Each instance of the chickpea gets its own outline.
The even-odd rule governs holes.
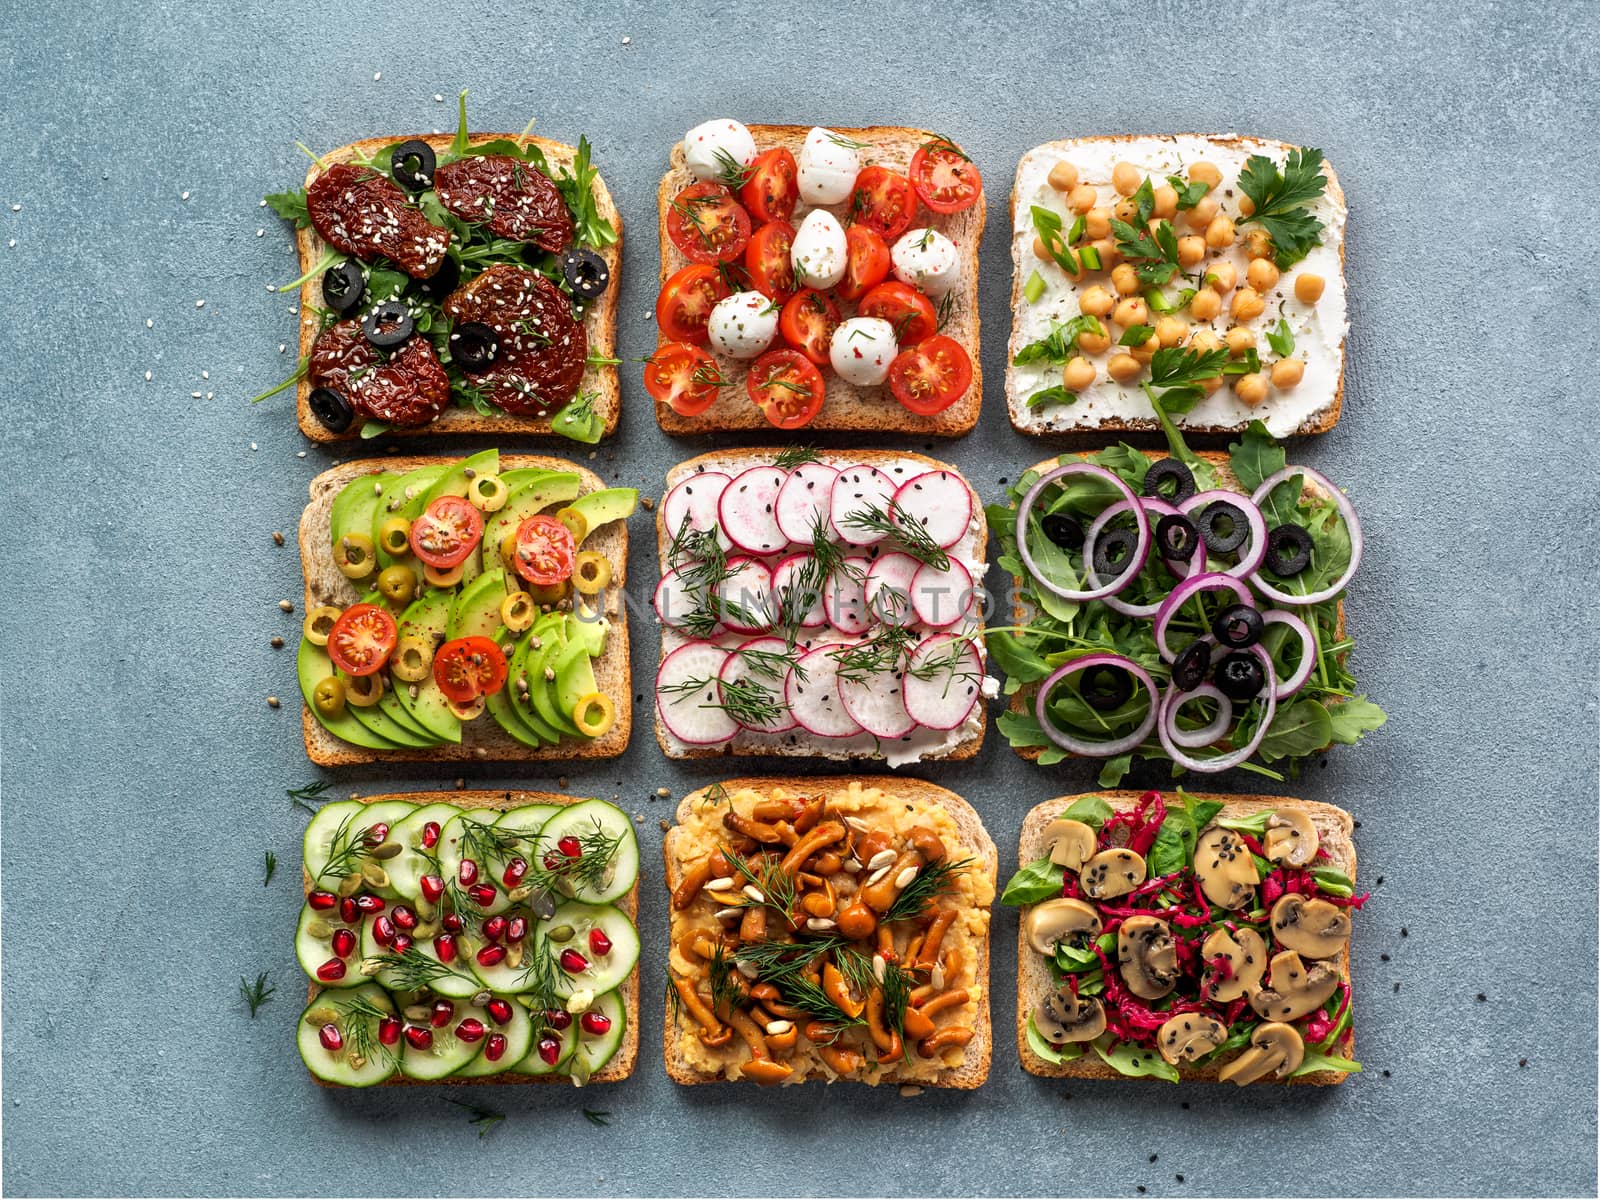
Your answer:
[[[1148,366],[1152,360],[1156,350],[1160,349],[1162,344],[1156,335],[1152,334],[1150,338],[1141,345],[1129,348],[1128,353],[1142,364]]]
[[[1187,325],[1181,318],[1170,315],[1164,315],[1158,320],[1155,326],[1155,336],[1160,347],[1168,347],[1177,345],[1182,342],[1187,331]]]
[[[1142,371],[1142,364],[1130,354],[1120,353],[1111,358],[1107,365],[1108,375],[1117,382],[1125,384],[1131,382],[1139,376]]]
[[[1253,260],[1273,256],[1274,250],[1270,236],[1266,231],[1258,228],[1252,228],[1245,233],[1243,240],[1243,249],[1247,259]]]
[[[1087,331],[1079,334],[1076,343],[1078,348],[1086,354],[1098,355],[1109,349],[1111,342],[1109,335],[1104,332],[1097,333]]]
[[[1125,162],[1119,162],[1114,167],[1112,175],[1113,186],[1120,195],[1131,196],[1138,190],[1142,182],[1142,177],[1139,171],[1133,164]]]
[[[1246,274],[1246,279],[1249,286],[1258,292],[1267,293],[1279,282],[1280,272],[1273,260],[1269,258],[1260,258],[1250,261]]]
[[[1241,216],[1245,217],[1249,217],[1253,215],[1255,211],[1255,203],[1248,195],[1241,193],[1238,200],[1238,206]]]
[[[1188,267],[1196,265],[1204,259],[1206,251],[1205,242],[1203,238],[1199,236],[1190,235],[1179,238],[1177,242],[1178,259],[1181,266]]]
[[[1098,251],[1101,262],[1102,269],[1109,269],[1113,268],[1122,261],[1122,257],[1116,246],[1114,239],[1106,237],[1097,239],[1089,243]]]
[[[1111,322],[1119,327],[1124,328],[1145,324],[1148,318],[1148,308],[1144,298],[1135,296],[1124,299],[1117,305],[1110,318]]]
[[[1191,314],[1196,320],[1209,321],[1215,319],[1221,310],[1221,296],[1209,286],[1199,290],[1191,300],[1189,306]]]
[[[1315,304],[1321,297],[1324,290],[1325,282],[1322,276],[1308,273],[1299,275],[1296,279],[1294,289],[1296,298],[1305,304]]]
[[[1086,358],[1080,355],[1073,358],[1064,366],[1061,385],[1069,392],[1079,392],[1094,384],[1096,373],[1093,364]]]
[[[1190,165],[1188,172],[1189,177],[1192,181],[1206,183],[1213,189],[1217,188],[1222,180],[1221,172],[1217,166],[1207,160],[1198,160]]]
[[[1261,404],[1266,398],[1268,390],[1266,377],[1258,371],[1236,377],[1233,388],[1240,401],[1252,405]]]
[[[1079,173],[1076,167],[1070,162],[1064,160],[1055,164],[1051,169],[1047,178],[1049,186],[1060,192],[1069,192],[1077,186],[1079,179]]]
[[[1134,268],[1131,264],[1122,263],[1112,269],[1111,278],[1112,284],[1118,294],[1124,296],[1132,295],[1141,292],[1141,286]]]
[[[1131,223],[1137,218],[1137,204],[1133,199],[1124,197],[1113,206],[1112,213],[1116,219],[1124,222]]]
[[[1071,189],[1066,198],[1068,207],[1075,213],[1084,214],[1097,205],[1098,197],[1095,187],[1084,184],[1080,184]]]
[[[1291,358],[1280,360],[1273,364],[1271,371],[1271,382],[1274,387],[1286,390],[1294,387],[1300,383],[1304,375],[1305,365],[1302,360]]]
[[[1239,326],[1235,326],[1227,331],[1223,338],[1232,358],[1238,358],[1243,357],[1256,346],[1256,337],[1252,332]]]
[[[1218,214],[1220,206],[1215,196],[1208,194],[1197,202],[1195,206],[1188,211],[1187,218],[1189,225],[1196,230],[1205,230]]]
[[[1096,207],[1091,209],[1085,215],[1085,232],[1088,238],[1095,239],[1107,237],[1111,233],[1110,214],[1103,208]]]
[[[1170,220],[1175,216],[1177,211],[1178,195],[1175,189],[1168,184],[1154,189],[1154,204],[1151,212],[1155,217]]]
[[[1095,285],[1086,289],[1079,299],[1080,312],[1099,317],[1104,317],[1113,309],[1114,301],[1109,291],[1101,286]]]
[[[1236,230],[1234,222],[1227,216],[1219,214],[1206,226],[1205,240],[1208,247],[1215,250],[1221,250],[1232,246],[1236,239]]]
[[[1217,261],[1206,274],[1204,282],[1220,294],[1225,294],[1233,289],[1237,282],[1237,270],[1233,262],[1223,261]]]
[[[1202,330],[1196,332],[1191,341],[1191,348],[1203,352],[1210,352],[1223,347],[1223,341],[1211,330]]]
[[[1265,311],[1265,301],[1255,289],[1247,286],[1237,290],[1234,295],[1231,308],[1232,314],[1236,321],[1245,322],[1260,316]]]

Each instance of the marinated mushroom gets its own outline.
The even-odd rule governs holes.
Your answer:
[[[1310,959],[1326,959],[1338,955],[1349,941],[1351,923],[1347,913],[1336,905],[1319,898],[1310,899],[1295,893],[1288,893],[1278,900],[1271,910],[1271,925],[1273,936],[1280,945]]]
[[[1130,893],[1144,881],[1146,876],[1146,865],[1142,855],[1127,848],[1114,848],[1097,853],[1085,863],[1080,874],[1080,884],[1087,895],[1096,900],[1112,899]]]
[[[1338,985],[1338,974],[1324,963],[1316,961],[1308,967],[1294,950],[1286,950],[1272,957],[1269,971],[1269,986],[1257,990],[1250,995],[1250,1005],[1261,1017],[1276,1021],[1294,1021],[1318,1009],[1332,996]]]
[[[1218,1080],[1244,1086],[1259,1080],[1270,1072],[1278,1078],[1284,1078],[1300,1066],[1304,1056],[1304,1046],[1301,1036],[1292,1026],[1274,1021],[1258,1026],[1252,1036],[1250,1046],[1220,1070]]]
[[[1125,983],[1133,994],[1143,999],[1158,999],[1172,990],[1178,978],[1176,949],[1168,923],[1156,917],[1140,915],[1126,919],[1117,930],[1119,970]]]
[[[1194,869],[1204,895],[1210,903],[1226,909],[1239,909],[1249,902],[1259,881],[1258,871],[1250,849],[1234,831],[1218,826],[1212,826],[1201,835],[1197,843],[1194,859]]]
[[[1281,808],[1268,815],[1263,842],[1267,857],[1277,865],[1284,866],[1304,867],[1312,862],[1319,848],[1319,837],[1309,815],[1303,810],[1296,808]]]
[[[1074,898],[1060,898],[1038,904],[1030,908],[1024,920],[1024,928],[1030,947],[1043,956],[1053,956],[1058,944],[1076,935],[1098,936],[1102,928],[1102,922],[1092,906]]]
[[[1221,971],[1207,968],[1202,981],[1202,993],[1211,1000],[1224,1003],[1233,1001],[1257,989],[1266,973],[1269,958],[1265,941],[1254,929],[1243,927],[1232,933],[1225,929],[1219,929],[1210,934],[1201,945],[1202,958],[1209,962],[1220,958],[1226,960],[1230,972],[1225,979]]]
[[[1063,817],[1053,821],[1045,828],[1043,837],[1045,849],[1051,861],[1069,871],[1077,871],[1095,854],[1096,834],[1090,826],[1080,821]]]
[[[1075,995],[1070,986],[1064,984],[1035,1009],[1032,1015],[1035,1026],[1044,1039],[1054,1045],[1091,1041],[1104,1032],[1106,1025],[1104,1009],[1098,998]]]
[[[1169,1064],[1176,1065],[1183,1062],[1196,1060],[1221,1046],[1228,1036],[1226,1027],[1217,1019],[1201,1013],[1186,1012],[1172,1017],[1161,1026],[1157,1034],[1157,1045],[1162,1056]]]

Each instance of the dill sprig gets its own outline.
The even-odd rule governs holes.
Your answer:
[[[459,818],[462,831],[462,857],[473,859],[485,868],[511,854],[529,837],[523,832],[463,816]]]
[[[805,969],[820,956],[843,951],[850,946],[849,940],[835,933],[791,942],[768,939],[742,944],[735,952],[735,958],[752,966],[761,980],[773,981]],[[868,963],[868,981],[871,982],[871,969]]]
[[[762,893],[765,905],[776,909],[786,917],[791,913],[795,900],[795,882],[792,876],[777,863],[765,860],[759,869],[744,858],[723,844],[719,848],[728,862],[740,876]]]
[[[706,676],[686,679],[660,688],[660,695],[672,697],[689,696],[703,690],[710,696],[717,696],[721,698],[704,700],[696,707],[722,710],[741,724],[754,725],[769,724],[781,718],[785,710],[771,691],[755,681],[744,679],[729,681]]]
[[[969,682],[982,679],[983,671],[971,669],[967,643],[978,635],[974,634],[948,642],[941,649],[917,662],[909,662],[907,673],[922,682],[931,682],[946,675],[943,695],[948,695],[949,689],[959,682]]]
[[[401,951],[388,951],[367,961],[376,964],[380,971],[388,972],[391,978],[391,990],[403,991],[424,988],[436,981],[460,974],[454,968],[430,957],[413,946]]]
[[[774,458],[773,465],[782,470],[791,471],[803,464],[820,461],[820,451],[813,446],[792,445],[781,450]]]
[[[355,814],[351,814],[340,823],[330,841],[330,853],[327,861],[316,877],[316,883],[327,877],[341,878],[359,870],[362,860],[371,858],[374,847],[367,840],[372,826],[364,826],[353,829]]]
[[[269,850],[264,852],[264,876],[263,887],[269,886],[276,868],[277,862],[276,854]]]
[[[531,999],[536,1008],[548,1010],[561,1007],[561,999],[559,995],[559,964],[556,952],[547,939],[534,939],[527,949],[521,971],[521,992]]]
[[[718,781],[705,789],[699,804],[702,809],[712,807],[731,802],[731,797],[724,785]]]
[[[606,1127],[610,1125],[611,1112],[604,1110],[592,1110],[586,1107],[582,1110],[584,1118],[595,1126]]]
[[[292,805],[314,815],[318,808],[310,802],[320,799],[331,785],[327,780],[319,780],[298,788],[289,788],[285,791]]]
[[[567,888],[597,890],[605,883],[610,866],[623,839],[621,834],[612,833],[596,817],[589,828],[576,833],[580,848],[578,856],[569,857],[561,853],[555,841],[545,842],[543,838],[539,839],[541,846],[530,861],[530,871],[524,882],[550,890]],[[547,857],[558,864],[551,868],[546,862]]]
[[[845,524],[862,531],[880,534],[895,540],[903,551],[920,562],[942,571],[949,568],[949,557],[946,551],[933,539],[924,526],[909,515],[891,498],[886,507],[872,506],[849,513],[845,518]]]
[[[842,644],[830,654],[838,664],[837,673],[839,677],[857,682],[865,682],[875,676],[898,669],[907,658],[919,640],[918,635],[907,626],[880,625],[869,638],[854,644]]]
[[[447,1098],[449,1102],[467,1111],[469,1115],[469,1123],[478,1129],[478,1136],[480,1140],[486,1136],[490,1130],[506,1119],[504,1114],[496,1111],[482,1108],[466,1102]]]
[[[239,990],[244,1003],[248,1006],[250,1018],[254,1019],[260,1007],[269,1002],[277,989],[269,983],[269,972],[264,971],[259,973],[253,983],[241,976],[239,983]]]
[[[969,858],[952,862],[947,859],[926,865],[900,893],[880,919],[882,923],[914,919],[920,916],[930,903],[954,889],[955,877],[973,860]]]
[[[365,997],[356,995],[338,1004],[352,1055],[370,1059],[375,1052],[382,1054],[397,1064],[399,1057],[398,1047],[385,1046],[376,1037],[377,1024],[393,1014],[376,1006]]]
[[[719,1013],[736,1008],[743,998],[743,990],[732,979],[732,965],[727,958],[723,945],[718,942],[707,962],[707,973],[712,1003],[712,1011]]]
[[[753,168],[742,164],[725,149],[719,148],[714,152],[716,180],[733,191],[738,191],[747,183],[754,173]]]
[[[807,672],[789,655],[775,651],[751,649],[747,647],[739,647],[735,651],[753,675],[776,681],[783,681],[791,668],[801,683],[807,682]]]

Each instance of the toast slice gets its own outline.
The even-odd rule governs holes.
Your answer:
[[[762,756],[805,757],[843,761],[881,758],[875,749],[827,749],[826,740],[797,733],[759,735],[743,731],[722,746],[692,746],[675,740],[656,710],[654,732],[664,755],[674,759],[698,759],[728,756]],[[817,460],[837,468],[860,464],[876,467],[897,480],[925,471],[947,471],[965,480],[965,476],[950,464],[917,453],[871,450],[818,452]],[[668,472],[663,496],[681,480],[697,472],[718,471],[733,475],[752,467],[771,463],[781,451],[773,447],[710,452],[677,464]],[[987,705],[980,699],[970,720],[973,726],[941,752],[923,756],[921,761],[963,761],[973,758],[980,748],[988,726]],[[981,498],[968,482],[973,496],[974,527],[955,549],[970,544],[979,565],[972,575],[979,586],[987,569],[986,554],[988,531]],[[658,504],[656,518],[658,562],[664,570],[673,538],[666,526],[662,508]],[[672,647],[672,635],[663,627],[662,660]],[[987,651],[981,638],[975,641],[982,661],[987,663]]]
[[[606,555],[613,566],[612,584],[606,590],[606,614],[611,621],[603,654],[592,661],[599,690],[614,698],[617,718],[611,729],[599,738],[583,743],[563,741],[560,745],[532,748],[511,739],[488,717],[465,723],[461,744],[379,751],[346,743],[325,729],[302,703],[302,729],[308,757],[319,766],[332,767],[384,761],[556,761],[613,758],[624,752],[631,734],[632,682],[627,625],[620,596],[625,587],[628,540],[626,522],[616,521],[601,528],[584,544]],[[361,592],[341,574],[334,562],[329,531],[333,500],[350,480],[379,473],[412,471],[441,459],[422,456],[388,456],[345,462],[316,476],[309,485],[310,502],[301,517],[298,535],[304,581],[304,612],[317,605],[345,607],[359,600]],[[598,474],[579,464],[546,455],[502,454],[502,469],[534,468],[576,472],[581,476],[580,495],[605,487]]]
[[[941,332],[961,343],[972,363],[973,379],[967,393],[948,408],[930,418],[914,415],[894,400],[887,387],[858,388],[825,371],[826,395],[823,407],[808,429],[895,432],[953,438],[969,433],[977,422],[982,400],[982,372],[979,351],[978,254],[985,221],[986,201],[982,196],[970,209],[954,214],[937,214],[920,205],[912,228],[933,227],[950,238],[961,253],[961,283],[951,294],[955,299]],[[720,373],[729,384],[705,412],[686,418],[658,400],[655,405],[658,423],[665,432],[676,435],[739,430],[768,430],[771,425],[749,398],[745,386],[749,363],[717,356]],[[863,164],[878,164],[904,174],[916,150],[937,135],[908,127],[835,128],[837,134],[868,145],[862,152]],[[673,197],[697,181],[687,167],[681,140],[672,147],[668,168],[658,188],[658,224],[661,282],[690,263],[667,236],[667,217]],[[759,152],[785,146],[798,157],[811,127],[788,125],[750,125]],[[848,205],[828,206],[844,222],[848,216]],[[809,206],[801,202],[792,222],[797,228]]]
[[[534,791],[457,790],[448,792],[408,792],[359,797],[362,803],[401,801],[422,805],[442,803],[465,809],[483,808],[504,811],[532,804],[571,805],[589,797]],[[627,1019],[622,1042],[613,1058],[589,1079],[591,1083],[618,1082],[631,1076],[637,1061],[639,1040],[639,972],[636,966],[621,987]],[[376,1086],[471,1086],[483,1084],[533,1084],[568,1083],[568,1076],[557,1074],[538,1076],[509,1072],[489,1076],[473,1077],[449,1077],[436,1081],[414,1079],[398,1074]],[[616,904],[636,925],[638,913],[638,882]],[[324,989],[314,982],[308,985],[307,1005]],[[342,1086],[311,1076],[320,1086],[343,1091]],[[302,866],[302,879],[304,891],[309,895],[311,880]]]
[[[1027,1022],[1034,1007],[1054,988],[1047,961],[1028,945],[1024,926],[1019,921],[1016,1041],[1023,1069],[1036,1076],[1059,1078],[1128,1079],[1091,1051],[1077,1059],[1056,1065],[1041,1058],[1027,1045]],[[1268,808],[1295,807],[1308,813],[1334,866],[1355,882],[1357,862],[1351,813],[1330,804],[1284,797],[1187,793],[1197,800],[1223,802],[1221,816],[1243,817]],[[1019,864],[1026,864],[1046,855],[1043,836],[1046,827],[1082,795],[1059,797],[1036,806],[1024,819],[1019,840]],[[1324,1069],[1288,1079],[1287,1083],[1326,1086],[1342,1083],[1351,1072]],[[1140,792],[1132,790],[1092,793],[1108,803],[1115,812],[1137,809]],[[1178,1068],[1183,1082],[1216,1082],[1221,1063],[1198,1068],[1187,1065]],[[1350,980],[1350,957],[1348,943],[1337,961],[1341,977]],[[1348,1053],[1355,1051],[1353,1031],[1345,1048]]]
[[[606,262],[612,283],[584,315],[583,324],[591,354],[614,359],[623,238],[622,218],[602,177],[596,174],[593,189],[598,215],[609,222],[619,235],[615,244],[595,250]],[[452,404],[430,423],[416,428],[392,427],[383,436],[400,437],[427,434],[553,435],[551,417],[521,416],[501,411],[488,415]],[[621,392],[617,367],[588,365],[579,386],[580,393],[595,392],[594,412],[603,420],[604,437],[614,433],[620,413]],[[363,139],[322,154],[322,162],[330,164],[371,157],[380,150],[404,140],[421,140],[438,152],[450,147],[452,134],[417,134]],[[302,377],[296,388],[297,421],[303,434],[317,442],[335,442],[360,437],[358,422],[342,434],[331,431],[318,420],[309,406],[310,380]],[[300,290],[298,347],[301,360],[306,360],[320,331],[313,310],[321,307],[320,278],[307,278]],[[494,133],[473,133],[468,140],[472,146],[503,139],[539,146],[553,168],[571,168],[577,148],[541,137]],[[310,272],[328,248],[311,225],[296,231],[301,273]],[[313,163],[303,183],[308,187],[322,169]]]
[[[1129,162],[1157,186],[1201,159],[1219,166],[1223,180],[1215,192],[1223,214],[1241,220],[1238,173],[1250,155],[1266,155],[1281,167],[1292,144],[1241,135],[1105,136],[1053,141],[1031,149],[1019,160],[1012,197],[1013,324],[1007,356],[1006,395],[1011,422],[1019,432],[1039,435],[1160,430],[1137,379],[1123,386],[1107,378],[1105,357],[1093,356],[1098,380],[1073,403],[1028,407],[1028,399],[1042,388],[1061,384],[1062,363],[1014,365],[1019,350],[1048,333],[1051,321],[1065,321],[1079,314],[1078,297],[1090,286],[1112,287],[1106,273],[1090,273],[1074,283],[1055,263],[1034,255],[1033,205],[1063,213],[1063,195],[1045,181],[1053,165],[1065,161],[1078,168],[1081,182],[1099,191],[1098,207],[1109,211],[1119,198],[1110,181],[1114,163]],[[1260,337],[1261,358],[1272,359],[1263,336],[1283,315],[1295,330],[1295,356],[1305,360],[1305,378],[1291,390],[1272,389],[1264,403],[1252,408],[1225,386],[1174,419],[1186,433],[1217,435],[1242,431],[1252,419],[1261,419],[1275,437],[1327,432],[1339,419],[1344,391],[1344,346],[1348,327],[1344,269],[1347,211],[1344,194],[1332,165],[1324,162],[1325,191],[1308,210],[1323,222],[1322,242],[1265,294],[1266,312],[1245,326]],[[1294,279],[1305,273],[1322,275],[1327,289],[1315,305],[1304,304],[1295,297]],[[1208,254],[1204,269],[1223,259],[1234,264],[1242,288],[1248,262],[1239,243],[1220,256]],[[1228,293],[1216,321],[1197,323],[1221,336],[1232,324]],[[1036,270],[1047,286],[1038,304],[1027,303],[1023,290]],[[1201,234],[1180,212],[1172,227],[1177,236]],[[1191,285],[1179,274],[1165,287],[1168,292]],[[1197,324],[1185,309],[1185,325]],[[1111,327],[1114,344],[1121,330]]]
[[[908,1084],[965,1090],[977,1088],[987,1080],[993,1051],[989,996],[991,949],[989,906],[995,893],[998,865],[997,851],[975,808],[955,793],[917,779],[894,776],[817,778],[809,787],[793,778],[753,777],[733,779],[692,791],[679,802],[675,823],[662,841],[666,888],[669,893],[681,883],[688,865],[716,847],[705,845],[706,827],[720,835],[721,795],[734,799],[750,792],[760,797],[829,795],[830,799],[847,796],[854,788],[866,796],[878,788],[897,804],[920,813],[942,811],[953,827],[959,850],[945,838],[950,855],[973,859],[966,870],[972,873],[979,908],[984,916],[982,937],[972,937],[975,958],[967,990],[977,992],[971,1014],[974,1035],[959,1065],[941,1068],[933,1078],[905,1078],[896,1065],[880,1073],[880,1077],[866,1085]],[[662,1057],[668,1076],[681,1085],[695,1085],[726,1082],[726,1062],[714,1070],[691,1062],[684,1048],[700,1044],[693,1020],[668,997]],[[840,1078],[818,1061],[805,1070],[796,1070],[787,1085],[820,1078],[829,1082]],[[671,940],[675,941],[685,918],[669,905]],[[745,1056],[740,1049],[728,1061],[733,1062]]]

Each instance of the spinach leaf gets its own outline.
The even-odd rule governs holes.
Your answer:
[[[1097,830],[1111,817],[1113,811],[1108,802],[1098,796],[1086,796],[1076,800],[1061,816],[1065,818],[1078,821]]]
[[[1286,465],[1286,456],[1282,447],[1276,443],[1260,420],[1252,420],[1239,441],[1229,445],[1230,463],[1232,469],[1247,493],[1252,493],[1268,478]]]
[[[1259,836],[1265,832],[1267,820],[1275,810],[1263,809],[1244,817],[1220,818],[1215,822],[1220,826],[1237,831],[1250,833]]]
[[[1070,974],[1078,973],[1098,966],[1099,960],[1093,949],[1088,947],[1082,948],[1063,942],[1057,944],[1055,960],[1056,966],[1065,973]]]
[[[1150,877],[1155,877],[1169,874],[1182,869],[1191,860],[1195,838],[1195,831],[1188,813],[1180,808],[1169,808],[1155,838],[1148,857]]]
[[[1013,906],[1037,903],[1060,895],[1064,876],[1063,868],[1053,862],[1047,857],[1043,857],[1021,867],[1006,884],[1001,896],[1001,903]]]
[[[1362,1065],[1358,1062],[1316,1050],[1307,1051],[1301,1065],[1289,1075],[1292,1078],[1323,1070],[1341,1071],[1359,1073],[1363,1070]]]
[[[1003,733],[1014,748],[1025,748],[1042,747],[1043,751],[1038,761],[1041,766],[1053,765],[1064,760],[1066,753],[1046,736],[1032,713],[1018,713],[1009,711],[1000,715],[996,722],[997,728]]]
[[[310,224],[304,188],[288,192],[266,194],[264,198],[271,209],[281,218],[293,222],[296,229],[306,229]]]
[[[1070,1043],[1062,1047],[1053,1046],[1038,1031],[1030,1014],[1026,1027],[1026,1038],[1028,1047],[1040,1058],[1055,1065],[1060,1065],[1081,1057],[1084,1053],[1084,1045],[1080,1043]]]
[[[1317,752],[1325,748],[1331,740],[1332,726],[1328,708],[1316,699],[1302,698],[1278,710],[1258,750],[1263,761],[1271,762],[1288,757],[1299,757]]]
[[[1037,391],[1027,398],[1026,408],[1035,409],[1055,404],[1068,405],[1075,403],[1078,399],[1078,394],[1068,391],[1063,385],[1056,385]]]
[[[1091,1044],[1099,1057],[1121,1074],[1131,1077],[1151,1076],[1175,1083],[1179,1082],[1180,1076],[1176,1069],[1164,1061],[1158,1052],[1123,1043],[1117,1043],[1109,1050],[1101,1044],[1109,1039],[1104,1035]]]
[[[1382,727],[1386,721],[1386,713],[1379,707],[1362,696],[1328,706],[1331,728],[1330,732],[1331,740],[1343,744],[1354,744],[1366,733]]]

